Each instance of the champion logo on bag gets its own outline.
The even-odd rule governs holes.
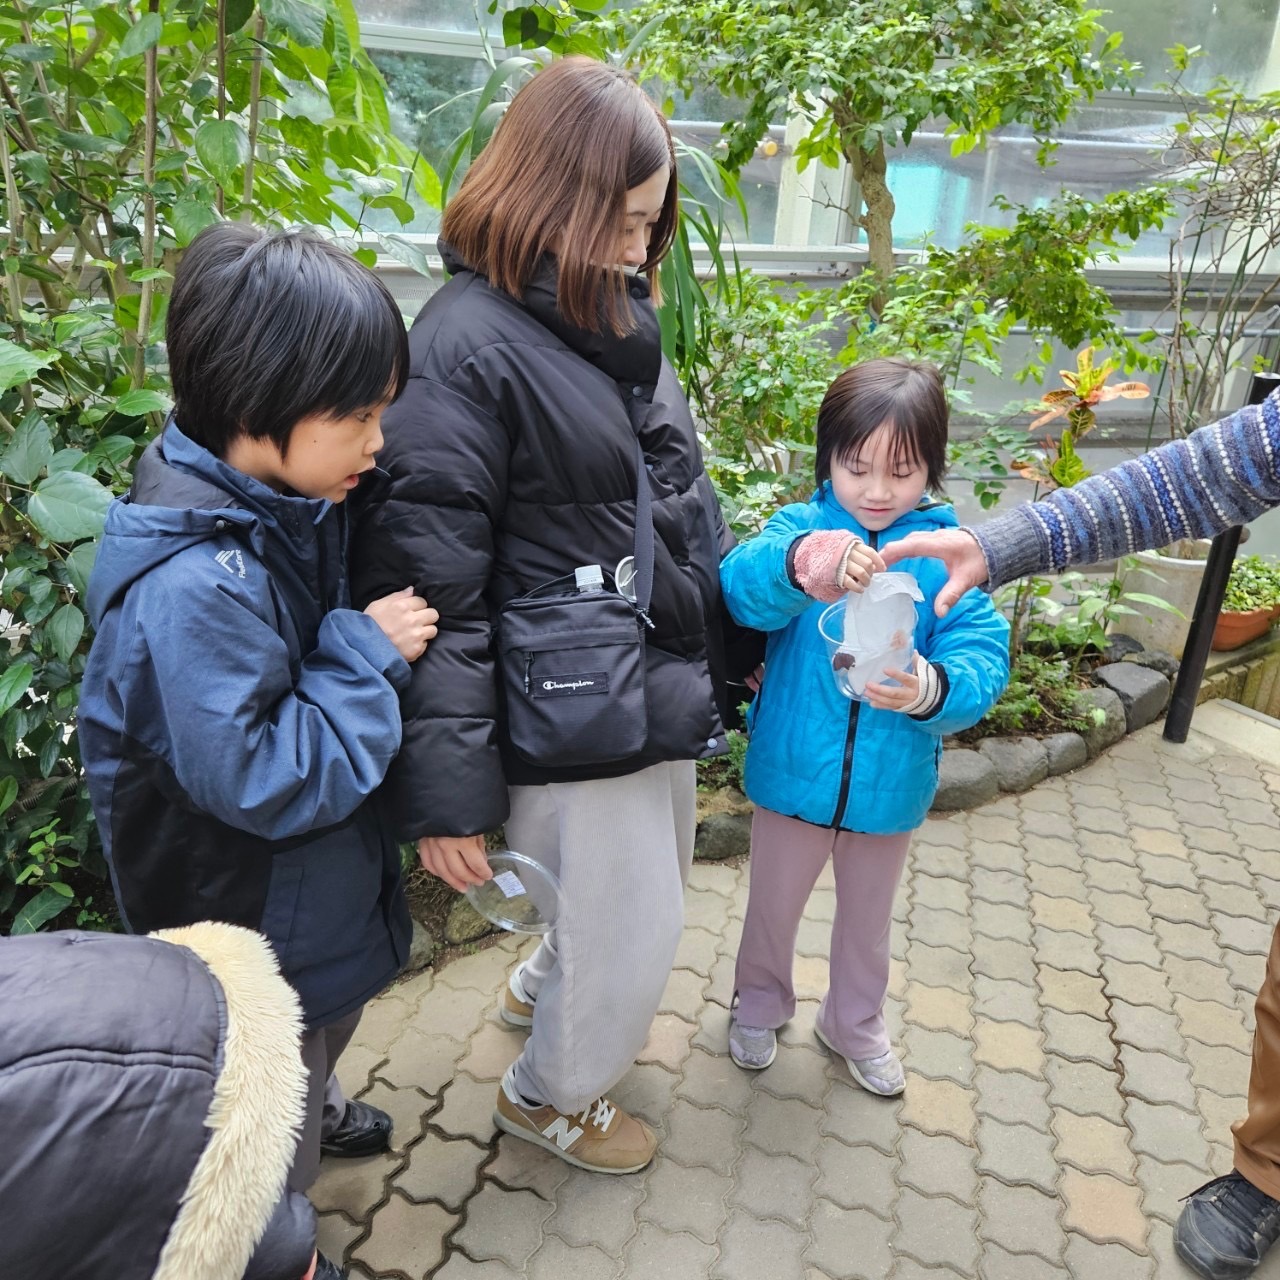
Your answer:
[[[537,697],[568,696],[608,693],[608,672],[585,672],[583,673],[559,673],[535,677],[530,692]]]

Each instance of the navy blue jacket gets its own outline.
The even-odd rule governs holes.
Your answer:
[[[345,564],[346,512],[326,501],[282,495],[220,461],[171,425],[140,459],[132,492],[112,505],[89,589],[89,608],[97,633],[87,663],[79,716],[82,755],[121,913],[134,933],[215,918],[265,933],[299,994],[308,1026],[334,1021],[373,996],[397,973],[407,956],[410,925],[395,842],[372,797],[401,742],[398,690],[408,682],[409,668],[372,618],[350,609]]]

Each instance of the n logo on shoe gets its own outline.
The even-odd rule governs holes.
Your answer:
[[[543,1136],[556,1142],[561,1150],[566,1150],[583,1134],[583,1129],[579,1127],[569,1128],[569,1124],[564,1116],[558,1116],[543,1132]]]

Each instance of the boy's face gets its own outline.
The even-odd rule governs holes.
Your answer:
[[[869,531],[883,530],[916,507],[925,493],[928,482],[927,468],[923,460],[906,458],[894,449],[894,433],[883,425],[870,436],[857,454],[842,461],[833,459],[831,470],[832,490],[841,507]]]
[[[287,453],[282,457],[273,440],[239,437],[228,452],[226,461],[278,490],[290,490],[304,497],[341,503],[358,484],[362,475],[375,466],[375,454],[384,444],[380,424],[386,401],[338,418],[319,413],[300,420],[291,432]]]

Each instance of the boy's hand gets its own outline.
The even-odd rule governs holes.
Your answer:
[[[482,883],[493,876],[486,857],[483,834],[465,837],[423,837],[418,840],[417,847],[421,865],[429,873],[443,880],[456,890],[462,893],[468,886]]]
[[[414,595],[412,586],[374,601],[363,612],[372,617],[407,662],[413,662],[424,653],[430,640],[436,638],[439,613],[429,606],[424,598]]]

